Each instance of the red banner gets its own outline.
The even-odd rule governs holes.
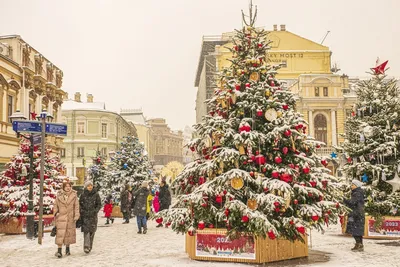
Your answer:
[[[371,236],[385,236],[400,237],[400,219],[390,219],[384,220],[380,228],[376,229],[375,225],[375,220],[369,218],[368,223],[368,235]]]
[[[244,259],[255,259],[255,242],[253,236],[243,236],[237,239],[231,240],[223,234],[217,234],[197,233],[196,238],[196,256],[215,257],[239,258]]]

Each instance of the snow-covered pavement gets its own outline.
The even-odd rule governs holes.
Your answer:
[[[71,256],[60,258],[55,258],[56,246],[52,237],[46,232],[43,246],[37,245],[37,240],[31,241],[26,239],[24,235],[16,236],[0,236],[0,267],[28,266],[32,267],[91,266],[99,267],[106,266],[138,266],[142,267],[153,266],[173,267],[212,266],[224,267],[229,266],[241,267],[254,265],[227,263],[205,262],[190,260],[184,252],[184,236],[175,234],[172,230],[163,228],[156,228],[154,223],[150,221],[148,234],[138,236],[135,219],[129,224],[123,225],[121,219],[117,219],[113,226],[103,226],[104,219],[100,219],[100,224],[96,233],[93,251],[88,256],[82,251],[83,238],[82,234],[78,232],[77,244],[71,246]],[[331,267],[335,266],[346,267],[400,267],[400,259],[399,255],[400,247],[400,241],[385,241],[365,240],[365,252],[359,253],[350,252],[350,249],[353,245],[353,238],[336,235],[340,232],[336,226],[327,230],[324,235],[316,232],[312,232],[312,249],[324,252],[329,259],[326,263],[319,260],[325,258],[323,253],[312,253],[308,260],[297,260],[271,264],[267,266],[312,266]],[[389,243],[385,245],[381,243]]]

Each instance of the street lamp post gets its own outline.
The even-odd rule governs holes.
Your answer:
[[[41,130],[41,151],[40,172],[40,188],[39,209],[39,217],[38,228],[39,226],[38,233],[38,243],[42,245],[43,231],[43,198],[44,176],[44,164],[45,148],[46,126],[46,119],[50,122],[52,122],[53,117],[45,111],[44,109],[40,115],[41,125],[42,125]]]
[[[28,215],[25,216],[27,225],[26,230],[26,236],[29,240],[34,238],[34,217],[33,192],[33,165],[34,157],[33,159],[34,145],[34,139],[33,141],[34,136],[31,134],[28,136],[26,136],[20,133],[21,132],[16,132],[18,138],[22,137],[30,141],[30,145],[29,156],[30,160],[29,171],[29,183],[28,206]],[[10,116],[9,117],[11,121],[11,122],[18,121],[22,121],[26,120],[26,118],[23,113],[18,110]]]

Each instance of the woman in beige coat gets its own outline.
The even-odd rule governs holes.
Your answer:
[[[70,182],[63,182],[62,190],[59,191],[56,198],[54,206],[55,222],[57,230],[55,242],[58,246],[58,250],[55,255],[59,258],[63,257],[62,256],[62,245],[66,245],[66,255],[70,255],[70,245],[76,243],[76,221],[80,218],[79,209],[79,203],[76,191],[72,190],[72,186]]]

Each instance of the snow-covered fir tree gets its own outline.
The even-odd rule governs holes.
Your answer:
[[[342,168],[349,181],[356,179],[360,180],[366,184],[365,189],[367,201],[365,207],[365,211],[376,218],[386,215],[400,215],[400,192],[395,192],[400,186],[399,172],[400,168],[399,142],[400,138],[400,92],[395,79],[388,79],[385,73],[387,61],[372,69],[372,77],[368,80],[362,80],[357,84],[356,91],[358,99],[354,106],[351,116],[347,118],[345,126],[345,140],[339,151],[343,153],[343,159],[346,163]]]
[[[125,136],[121,144],[120,148],[111,159],[111,163],[108,167],[106,173],[105,178],[100,181],[99,185],[101,189],[100,191],[103,197],[105,197],[111,194],[119,201],[121,188],[128,184],[132,187],[133,190],[137,189],[143,180],[149,180],[152,167],[150,163],[143,143],[141,143],[137,137],[131,136]]]
[[[18,154],[12,157],[11,161],[6,164],[6,170],[0,174],[0,219],[6,219],[13,216],[18,217],[28,215],[29,175],[30,157],[29,159],[30,144],[29,140],[21,139]],[[46,148],[45,154],[44,175],[44,187],[43,210],[43,214],[52,214],[53,210],[53,203],[56,197],[57,192],[61,187],[63,180],[59,178],[59,174],[64,168],[58,156],[50,156],[51,150]],[[40,160],[41,152],[38,144],[34,148],[33,180],[34,188],[34,211],[37,215],[39,211],[40,174]]]
[[[199,137],[190,142],[189,146],[197,158],[194,162],[188,164],[171,186],[178,195],[178,201],[168,210],[159,213],[156,217],[158,222],[163,221],[178,232],[192,234],[196,231],[206,228],[225,228],[233,238],[239,234],[251,234],[271,238],[282,237],[291,240],[302,240],[306,228],[312,227],[320,229],[324,223],[337,223],[338,214],[344,211],[344,207],[338,203],[341,196],[339,185],[326,167],[328,163],[327,159],[318,157],[314,150],[318,143],[308,138],[306,132],[306,123],[299,113],[295,112],[295,99],[293,94],[281,83],[275,77],[280,66],[267,64],[266,56],[271,44],[265,31],[254,26],[256,15],[251,12],[249,24],[244,20],[245,27],[237,31],[229,48],[232,53],[231,66],[222,70],[214,95],[208,102],[210,113],[203,118],[203,122],[195,127]]]
[[[101,188],[101,184],[103,184],[103,180],[104,180],[106,176],[107,167],[105,164],[106,160],[106,156],[102,155],[100,151],[96,151],[96,156],[92,158],[93,162],[89,167],[88,169],[88,173],[95,186],[98,190]]]

